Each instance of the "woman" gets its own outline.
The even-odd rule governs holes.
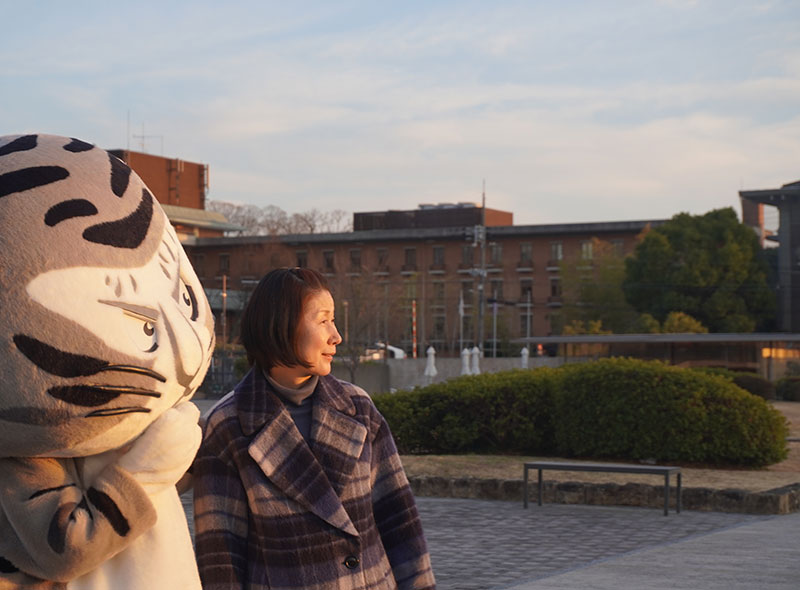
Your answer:
[[[197,560],[204,588],[358,589],[435,588],[435,583],[418,513],[388,426],[364,390],[330,375],[333,356],[342,339],[334,323],[334,302],[324,278],[312,269],[274,269],[260,281],[243,312],[241,338],[252,368],[231,394],[221,401],[207,417],[203,442],[195,464],[195,523]]]

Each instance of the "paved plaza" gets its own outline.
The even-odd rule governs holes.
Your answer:
[[[439,587],[444,590],[468,590],[512,588],[516,590],[583,589],[677,589],[800,589],[800,515],[778,517],[706,512],[684,512],[667,516],[657,509],[569,505],[546,505],[523,510],[520,503],[475,500],[418,498]],[[710,552],[719,563],[711,563]]]
[[[438,585],[441,590],[511,589],[516,590],[606,589],[789,590],[800,589],[800,514],[781,516],[763,516],[728,513],[686,511],[664,517],[660,509],[549,504],[522,509],[521,503],[463,499],[421,497],[417,499],[432,557]],[[191,519],[190,494],[185,494],[184,503]]]
[[[520,502],[417,497],[439,590],[800,590],[800,513],[783,516],[691,511],[663,515],[662,509],[552,504],[537,506],[534,502],[526,511]],[[191,491],[182,497],[192,527]],[[214,402],[196,400],[203,412]]]

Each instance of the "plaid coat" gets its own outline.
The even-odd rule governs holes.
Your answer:
[[[203,442],[194,466],[195,489],[194,494],[196,550],[204,590],[238,588],[259,589],[352,590],[433,589],[435,583],[418,513],[388,426],[364,390],[330,376],[320,377],[315,394],[309,443],[303,439],[285,407],[259,370],[251,370],[235,388],[234,395],[223,401],[208,417]]]

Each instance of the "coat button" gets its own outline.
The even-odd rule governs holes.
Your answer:
[[[346,557],[343,563],[349,569],[354,569],[359,566],[360,562],[359,558],[351,555]]]

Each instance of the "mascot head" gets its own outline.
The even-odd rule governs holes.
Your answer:
[[[213,317],[202,288],[166,216],[143,182],[125,163],[101,149],[75,139],[46,135],[0,136],[0,456],[86,456],[123,446],[137,436],[165,410],[190,397],[206,375],[214,344]]]

